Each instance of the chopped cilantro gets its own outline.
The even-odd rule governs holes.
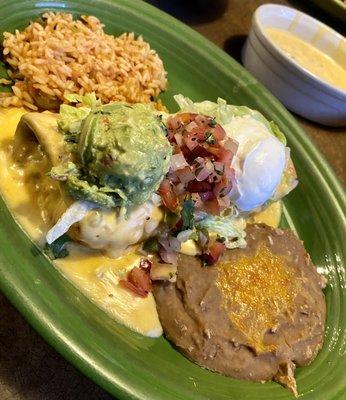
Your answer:
[[[226,239],[225,237],[219,236],[218,236],[216,240],[217,241],[221,243],[225,243]]]
[[[0,60],[0,78],[4,79],[11,80],[8,75],[6,66],[4,62]],[[11,86],[11,84],[4,85],[6,84],[1,84],[0,87],[0,92],[10,92],[12,91]]]
[[[194,203],[191,197],[187,198],[186,198],[183,204],[181,215],[183,223],[183,227],[182,230],[191,229],[193,229],[195,220],[194,215]]]
[[[203,168],[200,166],[196,168],[195,171],[195,176],[197,177],[202,170]]]
[[[164,217],[164,223],[168,225],[170,227],[174,227],[180,218],[177,214],[172,212],[168,210],[165,210]]]
[[[169,279],[173,279],[175,277],[176,273],[170,272],[169,273]]]
[[[206,132],[205,133],[205,141],[209,144],[214,144],[215,142],[215,140],[212,132],[208,131]]]
[[[210,127],[215,127],[217,124],[215,117],[213,117],[208,124]]]
[[[71,241],[71,238],[66,234],[64,234],[50,244],[47,243],[45,247],[45,251],[49,258],[53,260],[55,259],[62,258],[66,257],[69,254],[67,249],[66,248],[66,244]]]
[[[155,238],[150,238],[146,240],[143,245],[143,250],[147,252],[148,253],[157,253],[159,250],[159,244],[157,239]]]
[[[198,239],[198,234],[196,230],[194,230],[189,237],[190,241],[191,240],[197,241]]]

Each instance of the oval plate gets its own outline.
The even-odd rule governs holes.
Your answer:
[[[214,100],[219,96],[232,103],[246,105],[260,110],[269,118],[275,120],[288,137],[301,184],[284,202],[284,222],[296,230],[310,253],[315,264],[323,269],[330,279],[326,291],[328,310],[327,330],[324,347],[312,365],[298,370],[296,374],[301,399],[341,400],[345,394],[346,347],[345,334],[345,271],[343,267],[346,257],[345,239],[346,235],[345,196],[339,183],[328,165],[289,113],[253,78],[236,62],[197,33],[171,17],[138,0],[104,1],[79,0],[71,2],[56,1],[2,0],[0,31],[25,27],[31,19],[47,9],[72,12],[76,15],[85,14],[97,15],[106,26],[106,31],[113,34],[130,31],[143,35],[163,59],[170,82],[169,90],[162,96],[164,103],[174,112],[172,95],[181,92],[197,101],[205,99]],[[115,323],[64,279],[15,223],[5,204],[0,202],[0,275],[1,289],[38,332],[67,359],[102,387],[122,399],[168,400],[173,399],[252,399],[291,399],[289,392],[272,382],[264,384],[240,381],[209,372],[190,362],[176,351],[164,338],[156,339],[145,338]]]

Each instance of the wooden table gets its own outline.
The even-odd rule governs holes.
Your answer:
[[[0,293],[0,400],[109,400],[113,398],[81,374],[50,347],[24,320],[5,298]],[[150,2],[181,19],[219,46],[239,61],[240,57],[240,51],[250,26],[252,12],[259,6],[267,1],[255,0],[169,0],[165,1],[156,0]],[[327,128],[298,118],[304,129],[331,164],[339,178],[346,183],[346,129]],[[307,6],[306,2],[290,1],[275,1],[278,3],[291,5],[317,17],[344,34],[341,24],[325,15],[311,5]]]

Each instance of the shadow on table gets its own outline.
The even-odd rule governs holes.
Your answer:
[[[0,330],[0,399],[10,400],[112,400],[112,397],[77,371],[74,367],[67,362],[36,333],[15,310],[0,292],[0,313],[1,317]]]
[[[247,36],[245,35],[234,35],[230,37],[224,42],[224,43],[223,47],[224,51],[228,53],[230,55],[240,63],[241,63],[241,52],[247,38]]]
[[[228,4],[228,0],[146,0],[146,2],[168,13],[178,19],[188,24],[194,25],[213,21],[219,18],[224,12]]]

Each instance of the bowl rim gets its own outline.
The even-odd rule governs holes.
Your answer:
[[[292,7],[271,3],[270,3],[259,6],[254,12],[252,20],[252,27],[260,40],[274,58],[287,68],[287,67],[292,71],[298,71],[303,78],[308,81],[309,85],[314,85],[318,89],[324,92],[328,95],[337,98],[346,102],[346,91],[331,84],[323,80],[308,70],[303,67],[291,58],[272,41],[264,31],[263,26],[260,20],[260,13],[267,9],[277,9],[277,11],[284,9],[294,11],[297,15],[301,15],[308,19],[312,23],[320,27],[327,28],[330,32],[341,40],[345,40],[345,37],[327,25],[316,19]],[[298,34],[294,35],[303,40]]]

